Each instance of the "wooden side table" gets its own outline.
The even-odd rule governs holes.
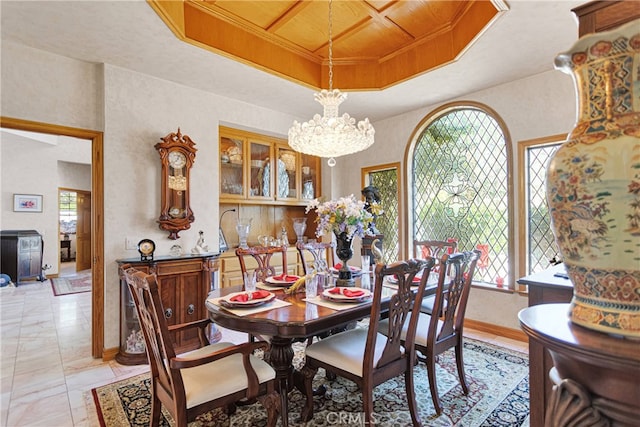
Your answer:
[[[530,427],[543,427],[546,407],[551,395],[552,385],[548,373],[554,365],[548,350],[538,341],[529,339],[529,348],[530,406]],[[519,279],[517,283],[528,286],[528,306],[552,303],[569,303],[573,295],[573,286],[569,278],[559,277],[567,272],[562,264],[558,264],[545,270]]]
[[[549,350],[555,366],[551,372],[555,384],[546,409],[545,426],[565,426],[582,419],[580,425],[591,426],[637,426],[640,419],[640,341],[631,340],[594,331],[573,324],[568,317],[569,304],[543,304],[523,309],[519,314],[520,325],[530,338],[538,342]]]

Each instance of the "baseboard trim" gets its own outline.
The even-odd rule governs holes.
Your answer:
[[[116,356],[119,352],[119,347],[115,347],[117,348],[104,349],[103,352],[102,357],[103,361],[107,361],[114,360]]]
[[[523,331],[502,326],[479,321],[471,319],[464,319],[464,326],[483,332],[492,334],[515,340],[524,342],[528,342],[528,337]]]

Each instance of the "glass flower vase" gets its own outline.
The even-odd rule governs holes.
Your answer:
[[[355,282],[353,278],[352,273],[348,265],[348,261],[353,257],[353,250],[352,246],[353,242],[353,239],[348,237],[347,233],[343,232],[341,233],[334,233],[336,240],[336,254],[341,261],[342,266],[338,272],[338,278],[336,282],[336,286],[353,286]]]
[[[574,288],[569,315],[571,322],[593,330],[626,337],[640,338],[640,101],[640,83],[637,78],[640,71],[640,26],[637,20],[612,31],[590,34],[580,39],[571,50],[558,56],[555,63],[557,68],[573,77],[576,87],[579,107],[577,122],[568,139],[557,151],[551,161],[547,173],[547,195],[554,234],[568,274]]]

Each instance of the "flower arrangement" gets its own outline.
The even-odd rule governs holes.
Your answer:
[[[326,233],[332,232],[338,235],[342,233],[346,233],[346,238],[351,239],[355,236],[364,237],[365,234],[370,234],[370,226],[374,218],[374,213],[382,212],[377,203],[370,204],[370,210],[365,209],[365,202],[357,200],[353,194],[334,200],[323,202],[318,199],[311,200],[306,208],[306,213],[312,210],[316,210],[317,216],[316,221],[318,224],[315,236],[319,237]]]

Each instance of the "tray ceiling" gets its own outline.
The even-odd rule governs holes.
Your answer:
[[[332,3],[333,87],[345,90],[369,90],[384,89],[456,60],[475,39],[506,9],[506,4],[496,1],[370,0],[337,0]],[[179,39],[312,88],[329,88],[328,51],[328,0],[299,1],[193,0],[171,1],[148,0],[151,6]]]

